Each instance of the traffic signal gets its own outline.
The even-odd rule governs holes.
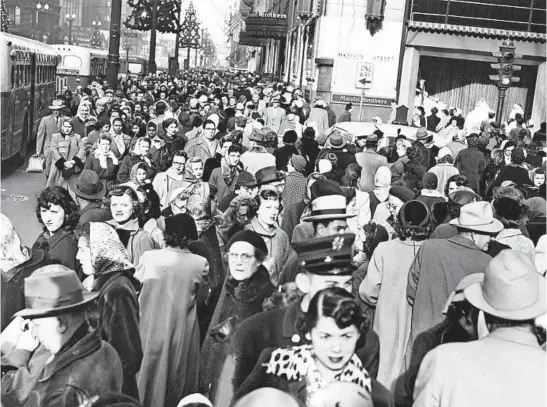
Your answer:
[[[491,64],[492,68],[496,70],[499,74],[495,75],[490,75],[490,79],[497,83],[498,86],[503,87],[510,87],[512,83],[518,83],[521,78],[513,76],[513,73],[521,70],[521,66],[515,64],[515,59],[522,57],[515,54],[515,47],[512,41],[506,39],[499,48],[500,51],[491,54],[498,59],[499,63]]]

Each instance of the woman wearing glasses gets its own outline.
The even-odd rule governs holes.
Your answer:
[[[186,153],[182,150],[178,150],[173,153],[171,165],[165,172],[161,172],[157,174],[153,181],[153,186],[160,199],[161,210],[168,207],[168,200],[171,192],[184,186],[184,174],[188,157]]]
[[[263,310],[262,305],[264,300],[274,292],[275,288],[270,281],[270,275],[263,263],[268,254],[268,249],[262,237],[256,232],[249,230],[244,230],[234,234],[228,243],[228,264],[229,274],[226,279],[216,307],[201,351],[200,366],[199,393],[208,394],[214,406],[221,400],[230,400],[224,390],[231,388],[230,371],[231,361],[226,359],[230,345],[230,340],[238,324],[243,320]]]

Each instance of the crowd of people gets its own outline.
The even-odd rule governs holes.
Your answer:
[[[414,137],[385,135],[379,118],[372,133],[348,135],[327,131],[338,119],[325,100],[307,101],[301,90],[286,84],[261,82],[259,75],[224,70],[190,70],[176,77],[161,74],[123,80],[116,91],[98,79],[72,92],[66,87],[51,104],[52,113],[40,121],[35,158],[44,163],[45,187],[37,197],[36,216],[43,229],[32,247],[23,246],[15,224],[1,215],[2,312],[1,319],[2,405],[6,407],[89,406],[195,407],[298,406],[451,407],[545,405],[545,289],[546,261],[545,122],[534,134],[519,112],[501,126],[490,113],[475,130],[458,109],[432,109],[430,117],[418,108]],[[352,104],[348,104],[338,121],[351,121]]]

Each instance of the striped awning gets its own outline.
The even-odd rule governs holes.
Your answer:
[[[544,43],[547,39],[547,35],[542,33],[529,32],[525,31],[517,31],[489,28],[479,27],[459,25],[414,21],[409,21],[408,24],[409,29],[414,29],[418,31],[423,31],[445,33],[451,33],[459,35],[476,36],[491,38],[507,38]]]

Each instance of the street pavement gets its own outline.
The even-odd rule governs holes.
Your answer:
[[[10,219],[15,227],[21,238],[23,245],[31,247],[42,229],[36,217],[36,208],[37,196],[45,186],[45,174],[27,173],[25,171],[28,161],[28,157],[22,165],[16,166],[11,163],[6,166],[2,165],[2,175],[0,185],[0,211]]]

